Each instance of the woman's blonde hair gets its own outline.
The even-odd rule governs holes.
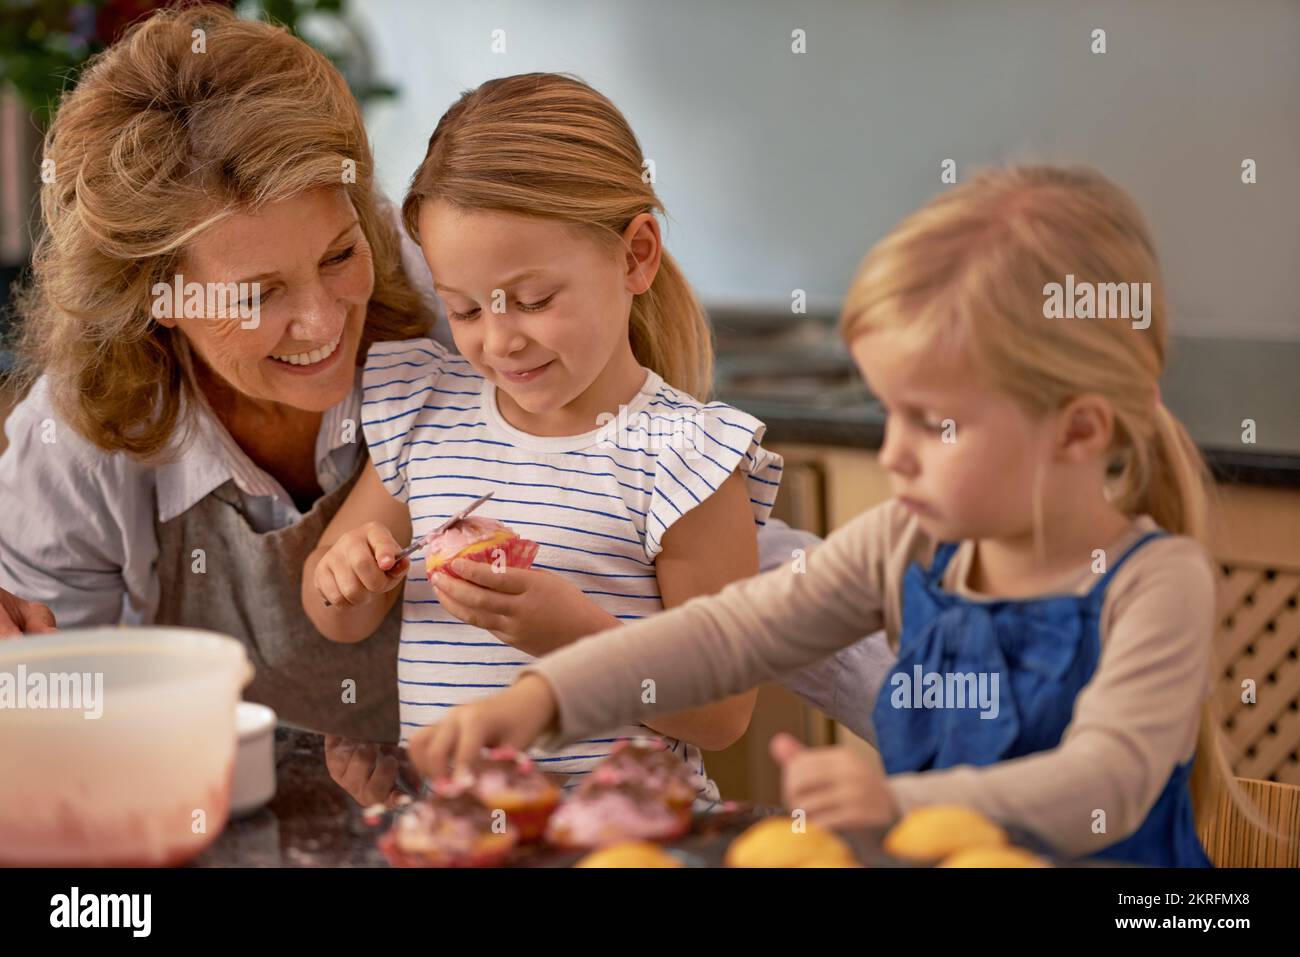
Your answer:
[[[57,411],[79,432],[102,449],[148,458],[165,450],[173,436],[188,426],[199,393],[184,335],[151,319],[151,288],[177,274],[189,240],[227,216],[323,186],[346,189],[373,254],[375,278],[358,362],[373,341],[427,336],[433,318],[401,267],[400,236],[391,211],[374,191],[372,158],[358,105],[338,72],[323,55],[278,26],[239,19],[223,6],[199,6],[161,11],[136,25],[121,40],[89,63],[75,89],[65,96],[45,139],[44,155],[55,175],[41,190],[43,228],[34,253],[31,282],[18,294],[19,352],[25,385],[44,373]]]
[[[639,214],[665,210],[644,172],[641,147],[623,115],[607,98],[577,78],[551,73],[531,73],[490,80],[463,94],[438,122],[402,207],[406,230],[417,240],[420,203],[436,198],[462,209],[500,211],[561,222],[587,230],[595,239],[616,248],[627,225]],[[712,337],[708,320],[678,265],[665,250],[651,289],[633,299],[629,331],[633,353],[641,364],[660,374],[667,383],[704,401],[712,387]]]
[[[1031,415],[1053,412],[1074,396],[1089,393],[1105,396],[1115,412],[1109,497],[1127,515],[1149,514],[1163,529],[1208,543],[1211,485],[1204,461],[1184,427],[1160,400],[1157,383],[1164,369],[1168,337],[1167,305],[1150,231],[1136,203],[1121,189],[1093,169],[1021,166],[983,172],[937,197],[902,221],[865,258],[848,291],[841,318],[841,334],[850,345],[867,333],[886,332],[919,349],[937,350],[969,360],[977,377],[1014,396]],[[1045,318],[1049,284],[1065,285],[1069,274],[1080,284],[1148,283],[1149,326],[1136,318]],[[1240,801],[1220,738],[1210,698],[1202,710],[1192,790],[1197,816],[1203,821],[1212,815],[1224,786]]]

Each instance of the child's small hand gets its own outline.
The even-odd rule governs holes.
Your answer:
[[[788,734],[777,734],[770,743],[771,755],[783,772],[782,793],[784,805],[790,810],[803,809],[808,820],[827,828],[847,828],[876,826],[893,822],[899,814],[882,772],[861,755],[844,746],[826,747],[809,749]]]
[[[587,598],[579,588],[562,577],[542,569],[505,568],[499,571],[487,563],[459,559],[452,563],[453,569],[463,580],[444,574],[434,574],[432,582],[436,596],[448,612],[464,622],[489,631],[502,640],[528,654],[539,657],[585,636],[616,625],[617,621]]]
[[[407,557],[395,562],[395,556],[401,549],[388,528],[380,522],[370,522],[341,536],[316,565],[314,583],[318,591],[333,606],[358,606],[367,604],[377,596],[389,592],[403,582],[410,564]]]
[[[450,765],[463,766],[479,755],[482,748],[502,745],[524,750],[553,723],[557,710],[556,702],[548,684],[543,678],[532,674],[524,676],[511,688],[478,702],[453,708],[435,725],[417,730],[409,739],[408,752],[414,767],[428,778],[436,779],[447,775]]]

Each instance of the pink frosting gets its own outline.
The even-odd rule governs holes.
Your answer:
[[[470,516],[446,530],[431,536],[426,546],[429,555],[444,558],[457,553],[467,547],[489,538],[503,531],[513,534],[510,529],[501,522],[485,517]]]
[[[426,802],[417,802],[409,807],[394,823],[398,847],[409,853],[422,853],[437,852],[450,855],[464,855],[474,850],[485,829],[481,820],[476,820],[474,816],[460,816],[449,812],[446,806],[435,806]]]
[[[612,790],[595,795],[577,796],[560,806],[549,822],[549,832],[562,835],[566,843],[592,847],[630,839],[658,839],[676,835],[681,829],[680,817],[665,805],[657,802],[638,803],[625,794]]]

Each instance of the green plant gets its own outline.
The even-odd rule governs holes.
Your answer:
[[[132,23],[163,7],[194,4],[192,0],[0,0],[0,84],[15,88],[42,128],[46,125],[62,93],[75,84],[78,69],[91,57],[119,38]],[[343,74],[360,102],[394,95],[395,89],[374,81],[365,41],[345,18],[345,0],[247,0],[234,6],[241,15],[281,23],[327,56]]]

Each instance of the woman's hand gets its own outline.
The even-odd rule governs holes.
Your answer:
[[[402,584],[410,564],[408,557],[397,561],[396,556],[401,548],[386,525],[372,521],[341,535],[316,563],[313,582],[318,592],[334,606],[361,607]]]
[[[426,777],[437,779],[446,775],[451,763],[461,767],[478,756],[482,748],[503,745],[525,750],[552,724],[557,712],[555,699],[546,680],[529,673],[509,689],[472,704],[455,707],[435,725],[421,729],[411,737],[408,750],[415,767]]]
[[[363,807],[379,803],[392,807],[403,792],[398,786],[400,777],[412,791],[418,790],[418,781],[409,764],[402,763],[400,748],[326,734],[325,739],[325,761],[331,778]]]
[[[540,657],[580,638],[618,625],[618,621],[585,596],[578,587],[560,576],[542,569],[504,568],[498,572],[491,564],[459,558],[450,565],[463,580],[436,572],[432,580],[435,593],[444,608],[461,621],[487,630],[503,641],[534,657]]]
[[[45,605],[21,599],[5,590],[0,588],[0,639],[20,636],[24,634],[35,634],[53,632],[57,630],[55,619],[50,609]]]
[[[771,741],[770,750],[773,758],[782,769],[782,797],[785,808],[804,810],[808,820],[826,828],[850,828],[876,826],[891,823],[899,816],[883,772],[860,754],[842,746],[809,749],[788,734],[777,734]]]

